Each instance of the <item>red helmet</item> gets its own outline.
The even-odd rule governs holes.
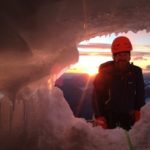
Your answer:
[[[122,52],[130,52],[132,49],[132,45],[130,41],[127,37],[123,36],[118,36],[120,37],[115,38],[112,44],[111,49],[112,53],[114,54]]]

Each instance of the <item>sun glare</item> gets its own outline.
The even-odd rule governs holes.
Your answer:
[[[86,72],[91,76],[95,76],[93,75],[97,74],[98,70],[96,67],[94,68],[86,68],[85,72]]]
[[[91,76],[95,75],[96,73],[97,75],[98,69],[100,64],[107,61],[111,59],[112,58],[110,58],[107,56],[82,56],[82,54],[79,58],[78,64],[77,62],[76,64],[71,66],[67,72],[74,73],[86,73],[90,75]]]
[[[89,75],[90,76],[95,76],[93,75],[97,74],[98,70],[97,67],[92,66],[94,67],[81,66],[75,69],[75,67],[72,67],[68,70],[66,71],[69,73],[85,73]]]

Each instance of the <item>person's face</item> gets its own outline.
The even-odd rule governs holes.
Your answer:
[[[119,53],[114,56],[113,57],[115,62],[129,62],[130,60],[130,53],[126,52],[122,52],[120,53]]]
[[[123,52],[119,53],[113,56],[114,60],[116,63],[116,68],[122,72],[125,72],[126,71],[128,67],[127,68],[128,64],[129,60],[130,62],[130,53],[126,52]]]

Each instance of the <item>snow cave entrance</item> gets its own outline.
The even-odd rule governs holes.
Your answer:
[[[150,38],[150,34],[145,30],[141,30],[143,31],[139,31],[136,33],[132,33],[134,32],[130,31],[126,33],[119,33],[117,34],[113,33],[109,35],[97,36],[88,40],[82,41],[77,45],[77,48],[79,52],[79,59],[77,63],[70,66],[68,70],[67,70],[56,80],[55,85],[60,88],[63,92],[64,96],[68,103],[75,116],[81,118],[79,117],[84,118],[87,120],[91,120],[93,116],[92,106],[91,104],[92,96],[93,82],[94,78],[97,73],[99,65],[107,61],[112,60],[111,52],[110,50],[111,44],[114,38],[117,36],[123,35],[129,37],[133,45],[133,48],[131,62],[134,62],[134,64],[140,66],[143,70],[144,74],[145,84],[146,86],[149,82],[149,73],[150,71],[148,65],[150,63],[148,60],[148,56],[150,44],[149,45]],[[149,94],[150,88],[146,87],[145,85],[146,95],[146,101],[149,101],[150,93]]]

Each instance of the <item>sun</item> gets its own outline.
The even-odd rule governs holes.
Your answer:
[[[93,76],[97,74],[98,70],[97,67],[93,66],[77,66],[79,67],[75,66],[73,66],[68,70],[66,71],[69,73],[85,73],[89,75],[89,76]]]
[[[91,76],[95,75],[96,74],[97,74],[99,62],[97,60],[95,56],[94,58],[91,56],[80,56],[79,60],[76,64],[71,66],[67,72],[80,73],[85,73]]]
[[[102,56],[80,56],[79,61],[75,64],[71,66],[70,67],[67,71],[69,73],[85,73],[89,75],[89,76],[93,76],[97,74],[98,73],[98,69],[100,64],[105,62],[107,61],[106,57]]]
[[[93,68],[86,68],[85,71],[88,75],[93,76],[96,74],[97,74],[98,71],[96,67],[91,67]]]

